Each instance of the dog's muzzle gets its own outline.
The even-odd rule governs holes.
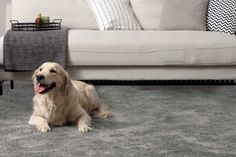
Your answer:
[[[44,75],[36,75],[36,81],[39,83],[45,78]]]
[[[37,82],[34,88],[35,93],[40,94],[44,94],[48,92],[54,88],[56,87],[56,83],[54,82],[50,84],[45,84],[44,79],[45,77],[43,75],[40,75],[36,76],[36,82]]]

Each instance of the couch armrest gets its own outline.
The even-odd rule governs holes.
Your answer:
[[[11,19],[11,4],[8,4],[6,7],[6,28],[5,29],[6,31],[10,29],[11,27],[10,21]]]

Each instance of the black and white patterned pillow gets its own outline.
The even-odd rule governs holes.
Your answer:
[[[236,28],[236,0],[210,0],[208,9],[207,18],[207,30],[210,31],[225,32],[223,33],[235,34]]]

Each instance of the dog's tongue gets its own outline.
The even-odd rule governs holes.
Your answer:
[[[44,86],[37,85],[35,88],[35,93],[39,94],[46,90],[46,87]]]

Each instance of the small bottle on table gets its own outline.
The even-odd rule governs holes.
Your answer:
[[[36,27],[41,27],[42,22],[41,18],[41,14],[38,14],[36,17],[35,21]]]

